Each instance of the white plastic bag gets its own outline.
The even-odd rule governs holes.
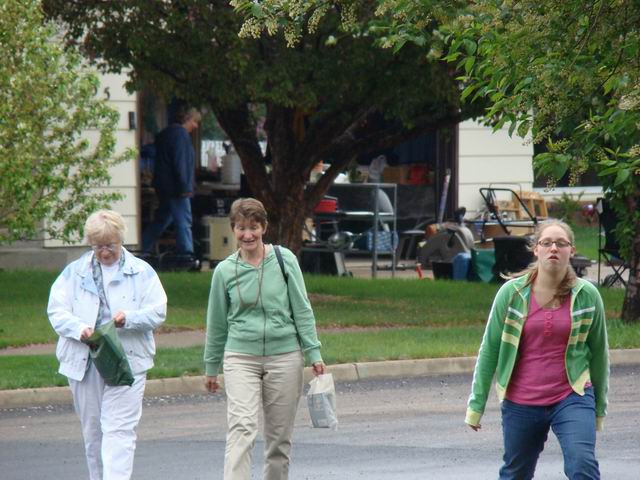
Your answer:
[[[337,429],[338,422],[337,417],[335,388],[332,374],[324,374],[313,378],[309,383],[310,387],[307,396],[307,402],[312,423],[314,428],[326,428]]]

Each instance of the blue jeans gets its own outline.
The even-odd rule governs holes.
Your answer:
[[[499,472],[499,480],[527,480],[533,477],[538,458],[544,447],[550,427],[559,441],[563,453],[565,474],[570,480],[587,479],[600,479],[599,466],[595,456],[596,428],[595,400],[592,388],[586,388],[584,397],[573,392],[565,399],[553,405],[546,407],[520,405],[505,399],[501,405],[504,442],[504,463]]]
[[[150,252],[155,242],[172,222],[175,224],[176,238],[176,250],[178,254],[193,255],[193,241],[191,228],[192,224],[191,199],[187,197],[180,198],[160,198],[160,203],[158,208],[155,213],[154,221],[144,230],[142,241],[142,251],[148,253]]]

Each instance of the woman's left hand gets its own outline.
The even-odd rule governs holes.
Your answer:
[[[124,312],[122,311],[118,311],[113,318],[114,323],[117,328],[121,328],[125,325],[126,317]]]
[[[321,360],[320,362],[316,362],[312,364],[312,369],[314,376],[316,376],[321,375],[325,373],[325,365]]]

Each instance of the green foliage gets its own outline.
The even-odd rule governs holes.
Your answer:
[[[71,241],[77,238],[88,213],[117,199],[119,195],[99,192],[94,188],[106,186],[109,182],[108,167],[118,162],[113,157],[115,141],[114,132],[118,118],[117,113],[95,97],[98,84],[97,76],[85,68],[79,55],[71,50],[65,52],[59,41],[54,24],[44,22],[39,0],[4,0],[0,5],[0,118],[0,243],[35,237],[43,232],[49,237]],[[81,134],[87,130],[98,132],[94,147]]]
[[[320,13],[309,12],[309,30],[271,15],[269,2],[238,2],[238,12],[227,3],[198,0],[151,2],[144,0],[122,0],[117,2],[44,0],[48,16],[64,23],[69,44],[81,43],[90,58],[110,70],[128,69],[131,89],[147,88],[166,97],[175,95],[212,110],[239,155],[251,190],[269,210],[272,239],[297,250],[300,245],[303,220],[349,161],[438,129],[446,130],[481,110],[482,104],[459,105],[460,90],[447,64],[427,55],[429,41],[408,43],[401,49],[379,49],[389,34],[379,20],[394,17],[393,11],[378,12],[378,1],[344,2],[340,10],[317,2]],[[332,166],[319,182],[306,188],[311,170],[318,162],[330,160]],[[263,109],[271,172],[267,174],[266,159],[260,148],[259,107]],[[285,2],[305,17],[307,2]],[[440,2],[425,2],[423,7],[436,9]],[[237,12],[254,15],[247,20]],[[265,21],[266,34],[257,19]],[[435,12],[429,26],[438,20]],[[281,28],[286,34],[275,35]]]
[[[568,171],[574,180],[590,166],[598,173],[609,199],[625,226],[618,230],[623,251],[629,258],[640,220],[635,196],[640,186],[640,63],[640,40],[639,36],[640,6],[637,2],[625,1],[604,2],[600,0],[563,2],[530,0],[517,2],[488,0],[472,2],[467,14],[448,25],[445,31],[448,48],[446,59],[456,63],[468,91],[467,101],[488,97],[494,105],[486,112],[485,119],[497,128],[509,124],[511,133],[530,136],[534,142],[546,142],[550,150],[534,158],[537,173],[558,179]]]
[[[640,233],[640,212],[637,196],[640,186],[640,3],[628,0],[572,0],[561,2],[553,0],[476,0],[472,2],[434,2],[427,0],[381,0],[377,3],[375,25],[356,15],[354,21],[342,21],[355,31],[362,30],[379,34],[379,45],[399,51],[409,44],[429,47],[429,58],[441,58],[452,65],[462,86],[461,99],[468,103],[490,101],[483,118],[496,129],[509,125],[509,133],[531,138],[535,143],[546,142],[549,151],[535,157],[536,173],[558,179],[569,171],[573,182],[589,167],[593,167],[600,177],[608,198],[624,224],[618,231],[623,252],[629,258],[633,241]],[[331,7],[344,12],[360,12],[350,0],[320,0],[301,2],[267,0],[254,8],[249,0],[235,1],[236,8],[251,16],[246,22],[270,31],[280,24],[290,29],[313,28]]]
[[[554,201],[555,213],[559,218],[568,224],[573,228],[575,228],[575,218],[580,214],[582,207],[580,200],[584,194],[584,190],[574,199],[574,195],[563,192],[560,198]]]
[[[250,0],[235,0],[230,3],[244,19],[238,35],[242,38],[251,39],[279,38],[281,33],[290,52],[303,51],[310,66],[318,73],[318,64],[308,57],[310,40],[323,43],[323,51],[339,53],[341,67],[349,79],[329,70],[322,78],[333,97],[345,87],[349,89],[349,97],[360,92],[360,81],[369,82],[373,79],[382,87],[369,96],[369,101],[379,107],[387,119],[399,118],[409,126],[426,113],[446,119],[443,115],[449,108],[459,108],[459,90],[444,63],[439,60],[442,41],[437,26],[455,16],[462,2],[442,2],[431,0],[410,1],[402,0],[374,1],[334,0],[317,0],[299,1],[267,0],[258,4]],[[476,105],[462,105],[464,119],[476,115],[479,109]],[[366,50],[359,52],[360,60],[347,54],[356,46],[366,45]],[[405,64],[406,58],[413,58],[420,67],[406,70]],[[425,93],[439,104],[424,103]],[[397,95],[391,94],[390,88],[396,90]],[[379,46],[382,51],[370,47]]]
[[[266,0],[257,4],[250,0],[231,0],[231,4],[245,19],[239,36],[257,38],[264,32],[272,36],[281,31],[289,46],[296,46],[300,41],[303,31],[315,32],[320,28],[321,22],[327,22],[333,12],[337,12],[339,19],[339,30],[344,33],[374,36],[381,47],[391,49],[397,53],[407,44],[414,44],[421,47],[428,46],[432,41],[432,35],[438,35],[437,25],[446,23],[458,13],[464,2],[444,2],[433,0],[390,0],[368,1],[340,0],[310,0],[300,1]],[[326,40],[333,46],[342,38],[333,36]],[[439,57],[441,52],[433,51],[429,54],[431,59]]]
[[[533,161],[539,173],[558,179],[568,171],[574,180],[589,167],[594,168],[601,180],[607,200],[616,212],[619,223],[615,230],[622,256],[629,261],[631,281],[626,293],[622,316],[627,323],[640,320],[640,292],[635,285],[640,271],[640,69],[640,5],[637,1],[572,0],[564,2],[549,0],[500,1],[485,0],[472,3],[469,15],[462,21],[452,23],[446,40],[449,47],[448,59],[466,68],[459,78],[477,91],[472,98],[489,98],[493,104],[484,117],[497,127],[510,123],[510,132],[523,136],[530,134],[534,142],[548,141],[549,151],[536,157]],[[475,42],[478,48],[472,53],[460,46],[466,42]]]
[[[228,140],[224,132],[221,128],[213,113],[214,112],[207,112],[203,117],[200,125],[202,138],[210,140]]]

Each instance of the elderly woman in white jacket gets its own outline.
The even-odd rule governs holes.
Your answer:
[[[59,372],[68,377],[76,411],[81,423],[90,480],[125,480],[131,477],[136,440],[135,430],[140,419],[147,370],[152,367],[155,350],[153,332],[165,319],[167,298],[157,274],[148,264],[129,253],[123,246],[125,225],[121,214],[108,210],[101,210],[90,215],[85,224],[85,238],[93,250],[67,266],[52,286],[48,306],[48,314],[51,324],[60,337],[56,352],[60,365]],[[97,327],[111,320],[114,322],[134,376],[134,383],[130,386],[107,386],[89,357],[89,347],[82,341],[87,339]]]

